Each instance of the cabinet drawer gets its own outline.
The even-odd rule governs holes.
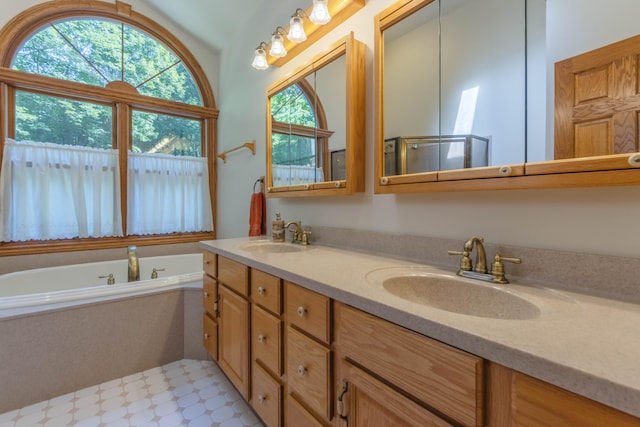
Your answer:
[[[330,400],[331,382],[331,351],[327,348],[289,326],[287,330],[287,382],[290,390],[313,411],[327,419],[331,419],[331,404]]]
[[[340,349],[341,357],[353,360],[389,383],[460,423],[467,426],[481,425],[484,419],[482,393],[484,389],[483,363],[481,358],[464,352],[355,309],[343,304],[335,303],[335,336],[336,348]]]
[[[252,337],[252,360],[258,360],[266,367],[278,376],[282,374],[282,321],[259,307],[252,305],[252,329],[251,333]]]
[[[286,418],[288,426],[322,427],[325,425],[316,420],[312,415],[308,413],[296,399],[290,395],[287,397],[286,408]]]
[[[218,360],[218,326],[207,313],[203,314],[203,344],[205,348],[214,360]]]
[[[221,282],[231,289],[246,297],[248,297],[249,268],[247,266],[224,257],[220,256],[218,258],[218,281]]]
[[[288,322],[292,324],[320,340],[328,344],[331,338],[330,333],[330,302],[329,298],[289,282],[285,282],[286,288],[286,317]]]
[[[217,255],[213,253],[204,251],[203,254],[203,269],[206,274],[213,277],[217,277]]]
[[[210,277],[205,275],[203,281],[203,307],[206,312],[215,320],[217,316],[217,284],[216,280]]]
[[[263,272],[258,270],[252,269],[251,272],[251,298],[253,302],[259,305],[277,315],[282,314],[281,293],[281,279],[272,275]]]
[[[262,420],[268,427],[278,427],[281,425],[282,405],[282,386],[275,380],[257,364],[254,362],[252,372],[252,392],[251,405]]]

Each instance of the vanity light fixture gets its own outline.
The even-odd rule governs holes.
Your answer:
[[[266,70],[269,66],[266,56],[266,50],[265,52],[266,43],[261,42],[259,46],[255,49],[255,55],[252,63],[252,67],[258,70]]]
[[[303,14],[306,15],[302,9],[298,8],[290,20],[289,31],[287,35],[288,40],[292,42],[299,43],[304,42],[307,38],[304,28],[302,17]]]
[[[270,56],[276,58],[281,58],[287,56],[287,50],[284,43],[283,35],[286,35],[289,42],[298,43],[304,42],[307,38],[304,26],[303,17],[307,17],[311,22],[317,25],[323,25],[327,23],[331,20],[331,14],[328,7],[328,0],[313,0],[313,7],[309,15],[302,8],[297,8],[290,20],[288,32],[279,25],[273,33],[270,45],[263,42],[256,48],[254,59],[252,65],[255,69],[262,70],[266,70],[270,64],[265,53],[267,48]]]
[[[269,55],[273,57],[277,57],[278,58],[286,56],[287,51],[284,45],[284,40],[281,34],[285,34],[283,27],[278,26],[272,36],[271,41],[271,46],[269,50]]]
[[[307,9],[297,8],[290,19],[289,26],[285,28],[278,26],[267,43],[261,42],[257,49],[252,67],[261,70],[267,69],[268,65],[281,66],[300,54],[308,46],[304,44],[312,44],[364,7],[366,0],[317,0],[313,0]],[[262,50],[267,53],[265,67]]]

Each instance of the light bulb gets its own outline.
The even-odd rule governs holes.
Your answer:
[[[280,58],[286,56],[287,52],[283,42],[283,37],[279,34],[273,34],[271,41],[271,46],[269,51],[269,55]]]
[[[269,66],[267,61],[266,54],[265,50],[261,47],[260,47],[255,50],[255,55],[254,59],[252,63],[252,67],[258,70],[266,70]]]
[[[329,0],[313,0],[313,8],[309,18],[312,22],[316,24],[321,25],[328,23],[331,19],[327,4]]]
[[[305,33],[302,18],[298,16],[293,16],[290,21],[290,26],[289,31],[286,37],[292,42],[299,43],[305,41],[307,37]]]

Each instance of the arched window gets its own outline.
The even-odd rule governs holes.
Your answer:
[[[4,116],[0,122],[2,141],[0,229],[0,251],[75,249],[82,247],[106,247],[132,243],[190,241],[213,237],[215,198],[215,127],[218,113],[210,86],[202,69],[182,43],[159,25],[118,1],[114,3],[70,1],[42,3],[18,15],[0,31],[0,100]]]
[[[287,87],[271,97],[272,131],[271,146],[272,169],[274,185],[291,185],[323,181],[329,179],[328,172],[328,139],[334,132],[327,130],[327,121],[322,104],[311,84],[304,79]]]

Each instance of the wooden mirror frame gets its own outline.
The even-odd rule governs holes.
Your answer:
[[[365,47],[363,43],[355,40],[353,31],[326,52],[316,57],[307,65],[294,72],[291,76],[283,78],[270,86],[267,90],[266,111],[267,115],[266,136],[267,187],[266,192],[267,197],[305,197],[350,195],[356,192],[364,191],[365,118],[366,107],[365,102]],[[343,55],[346,59],[346,136],[346,179],[286,186],[273,187],[272,162],[272,130],[271,97],[285,88],[309,75]]]
[[[388,176],[384,176],[384,113],[383,109],[384,31],[435,0],[400,0],[374,17],[374,119],[376,124],[374,130],[374,193],[379,194],[499,190],[555,188],[603,186],[640,185],[640,169],[632,164],[631,158],[634,154],[622,154],[592,157],[588,157],[466,169]],[[570,119],[556,115],[556,121]]]

